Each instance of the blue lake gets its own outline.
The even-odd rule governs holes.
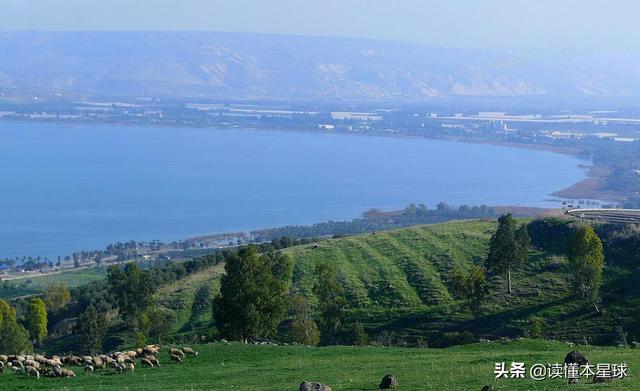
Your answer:
[[[0,122],[0,257],[29,255],[54,257],[85,249],[97,249],[115,241],[156,239],[168,241],[204,234],[353,218],[370,208],[397,209],[413,202],[433,207],[436,203],[543,206],[552,204],[548,195],[584,178],[580,159],[551,152],[433,140],[304,133],[180,128],[163,128]]]

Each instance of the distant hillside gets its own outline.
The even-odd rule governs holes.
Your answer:
[[[636,96],[640,94],[640,68],[636,67],[640,54],[571,52],[527,53],[439,48],[394,42],[359,39],[308,37],[239,33],[194,32],[0,32],[0,96],[13,98],[52,97],[75,99],[86,97],[146,97],[256,99],[362,99],[371,100],[394,99],[419,100],[441,97],[464,96],[498,96],[605,97]]]

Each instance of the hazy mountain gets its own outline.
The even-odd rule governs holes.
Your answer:
[[[21,32],[17,33],[0,33],[0,95],[21,97],[58,95],[73,98],[84,96],[138,96],[251,99],[418,99],[455,96],[511,96],[542,95],[558,97],[600,96],[640,96],[640,55],[624,53],[555,52],[542,54],[517,52],[450,49],[376,40],[207,32]]]

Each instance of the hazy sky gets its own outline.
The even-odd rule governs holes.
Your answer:
[[[504,48],[572,48],[589,49],[640,50],[640,1],[634,0],[352,0],[68,0],[0,0],[0,30],[200,30],[262,32],[306,35],[347,36],[390,39],[442,46]]]

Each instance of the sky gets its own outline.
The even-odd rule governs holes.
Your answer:
[[[8,31],[23,30],[197,30],[271,33],[305,35],[359,37],[402,41],[436,46],[470,48],[573,49],[640,51],[640,30],[637,19],[640,14],[640,1],[634,0],[343,0],[33,0],[0,0],[0,30]]]

